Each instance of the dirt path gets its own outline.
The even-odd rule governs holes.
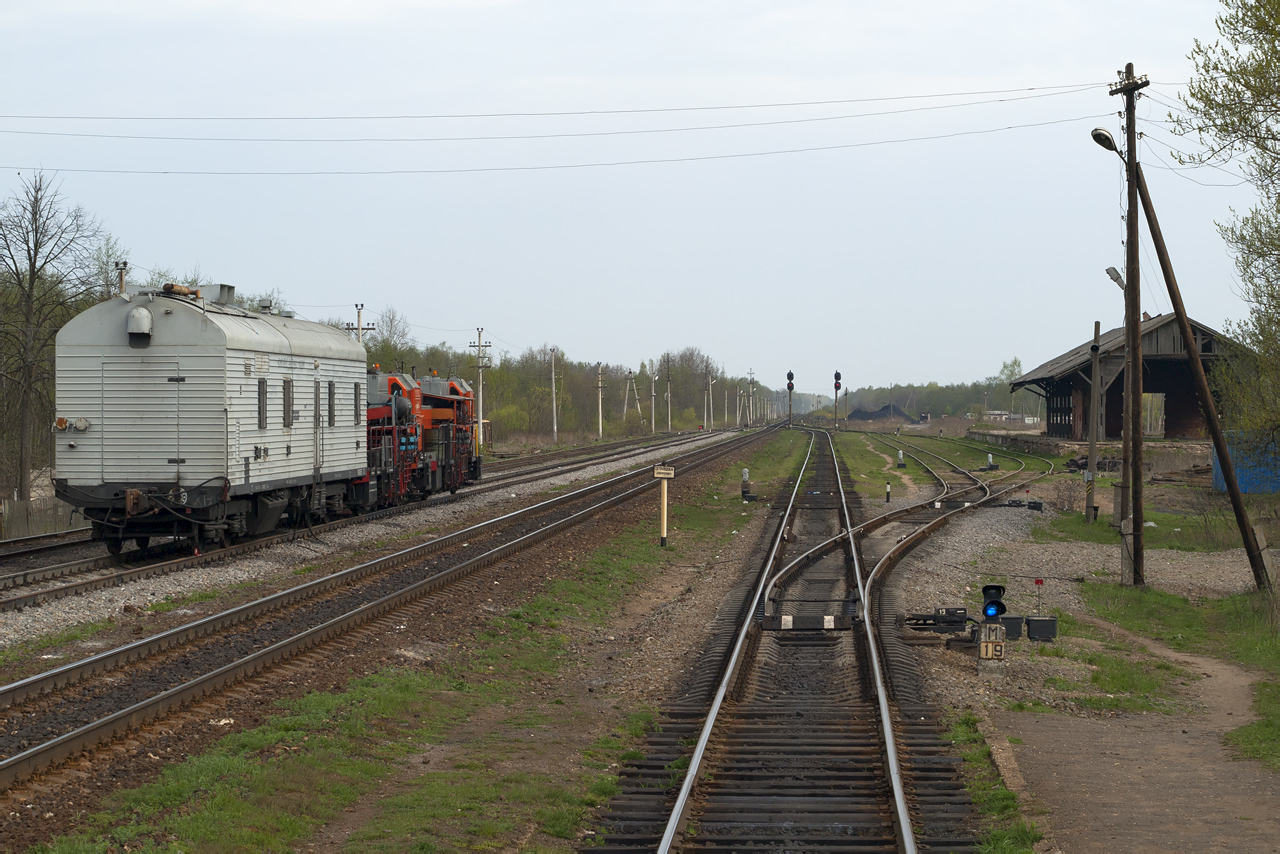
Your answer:
[[[1207,657],[1178,652],[1094,617],[1078,617],[1204,677],[1187,688],[1204,713],[1168,715],[1131,715],[1115,718],[1086,718],[1063,715],[992,711],[993,724],[1005,735],[1023,741],[1010,745],[1032,799],[1031,812],[1048,813],[1047,825],[1053,841],[1065,852],[1280,851],[1280,776],[1256,761],[1239,759],[1223,741],[1224,733],[1253,720],[1251,708],[1255,675],[1233,665]]]
[[[876,448],[870,440],[864,437],[863,440],[869,449],[878,456],[885,460],[885,465],[882,470],[894,472],[901,479],[908,489],[914,491],[916,487],[913,478],[904,471],[900,471],[896,469],[896,462],[891,456],[881,452]]]

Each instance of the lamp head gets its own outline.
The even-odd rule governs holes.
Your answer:
[[[1110,132],[1103,128],[1098,128],[1092,129],[1091,134],[1092,139],[1100,146],[1107,150],[1118,153],[1118,149],[1114,140]]]

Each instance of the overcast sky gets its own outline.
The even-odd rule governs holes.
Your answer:
[[[828,2],[735,0],[507,2],[348,0],[46,0],[0,6],[6,48],[0,55],[0,191],[13,193],[19,169],[59,170],[63,194],[96,214],[142,268],[193,269],[246,291],[276,289],[313,319],[396,306],[409,317],[420,340],[466,345],[480,325],[500,351],[554,343],[572,359],[634,364],[667,350],[696,344],[735,374],[749,370],[776,388],[790,367],[802,391],[829,391],[833,369],[850,385],[978,380],[1015,355],[1029,368],[1122,321],[1122,294],[1102,271],[1123,264],[1123,177],[1120,161],[1089,141],[1096,124],[1118,133],[1121,102],[1106,90],[1127,60],[1154,82],[1139,110],[1147,136],[1141,155],[1190,314],[1213,328],[1244,314],[1229,258],[1213,224],[1252,204],[1251,192],[1225,173],[1166,171],[1170,144],[1188,148],[1159,124],[1190,74],[1193,39],[1213,40],[1217,4],[1209,2]],[[1153,314],[1170,309],[1144,232],[1142,304]],[[229,117],[436,116],[372,120],[170,120]],[[401,172],[401,174],[184,175],[180,172]],[[469,114],[588,112],[594,115],[451,117]],[[203,138],[199,141],[103,138],[83,134]],[[822,105],[682,110],[817,101]]]

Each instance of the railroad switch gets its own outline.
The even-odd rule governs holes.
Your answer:
[[[773,614],[764,616],[761,627],[765,631],[810,631],[833,630],[849,630],[853,628],[853,617],[849,615],[786,615]]]

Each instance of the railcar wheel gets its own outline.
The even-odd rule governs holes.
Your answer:
[[[106,546],[108,553],[114,556],[118,555],[122,552],[123,544],[123,540],[120,538],[108,538],[104,541]]]
[[[138,549],[144,549],[148,547],[150,540],[149,536],[134,537],[134,542]]]

